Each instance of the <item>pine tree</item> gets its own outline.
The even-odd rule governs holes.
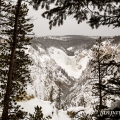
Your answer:
[[[31,64],[31,60],[30,60],[28,55],[25,52],[26,48],[27,50],[27,45],[29,45],[32,38],[27,35],[30,33],[31,33],[33,26],[34,25],[29,23],[30,19],[26,17],[28,12],[28,9],[26,4],[21,4],[22,0],[18,0],[17,6],[11,5],[10,14],[8,17],[7,26],[9,29],[2,30],[2,34],[6,36],[7,38],[6,40],[7,46],[2,47],[2,50],[0,56],[0,65],[1,69],[0,73],[1,81],[1,103],[3,107],[2,119],[4,120],[13,119],[23,118],[24,113],[19,109],[20,107],[21,106],[17,106],[16,100],[19,99],[23,99],[23,98],[19,96],[25,92],[25,88],[28,82],[30,82],[30,76],[28,66],[29,65]]]
[[[93,91],[94,95],[99,97],[99,104],[97,109],[99,112],[106,107],[107,107],[105,103],[104,102],[110,95],[118,95],[118,97],[120,93],[119,90],[120,90],[119,79],[120,78],[119,69],[118,69],[120,65],[120,63],[115,62],[115,57],[116,57],[115,53],[116,54],[114,49],[111,49],[111,51],[114,51],[109,53],[105,48],[106,47],[102,45],[102,42],[100,38],[97,42],[96,46],[94,46],[93,50],[92,48],[93,53],[93,57],[91,61],[91,69],[92,69],[91,71],[94,77],[95,83],[93,86]],[[104,118],[99,118],[99,117],[97,118],[102,119]],[[103,100],[104,98],[104,101]]]
[[[103,53],[104,52],[100,49],[102,45],[101,42],[101,38],[99,38],[96,43],[96,48],[95,46],[92,50],[94,54],[93,58],[90,63],[92,68],[92,71],[91,71],[93,74],[94,78],[96,78],[97,79],[93,87],[93,93],[94,95],[99,97],[99,108],[101,111],[102,105],[102,90],[101,85],[102,87],[102,80],[104,72],[103,74],[102,72],[101,63],[103,59],[102,57]]]
[[[112,59],[108,62],[103,64],[105,67],[106,65],[107,76],[110,76],[107,80],[106,84],[103,86],[103,91],[104,91],[106,95],[113,95],[115,99],[115,95],[116,96],[120,98],[120,62],[116,60],[115,61],[116,56],[120,53],[117,54],[115,51],[114,58],[115,59]]]
[[[61,88],[61,82],[59,80],[58,85],[59,88],[58,89],[58,94],[56,99],[57,105],[57,107],[60,111],[61,107],[61,97],[62,93]]]
[[[34,114],[29,114],[30,117],[29,120],[47,120],[43,117],[42,108],[43,107],[37,107],[39,106],[35,107],[35,111]]]
[[[49,98],[51,103],[53,102],[53,95],[54,89],[52,85]]]
[[[108,60],[109,60],[111,56],[104,54],[105,51],[104,51],[102,43],[101,37],[96,41],[96,45],[92,48],[93,57],[90,62],[91,66],[91,71],[94,81],[93,85],[93,89],[92,91],[94,96],[98,97],[99,98],[99,102],[97,104],[96,109],[98,112],[97,116],[98,114],[99,116],[100,111],[105,107],[103,104],[103,97],[105,96],[105,92],[103,90],[104,83],[103,79],[106,75],[107,74],[106,71],[106,66],[103,65],[104,62],[108,62]],[[98,119],[100,119],[100,120],[104,118],[100,118],[98,115]]]

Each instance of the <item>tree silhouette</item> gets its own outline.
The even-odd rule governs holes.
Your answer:
[[[42,108],[43,107],[37,107],[39,106],[35,107],[35,111],[34,114],[29,114],[30,117],[29,120],[47,120],[43,117]]]
[[[68,19],[66,18],[70,16],[71,16],[77,20],[78,24],[82,22],[87,20],[87,23],[93,28],[97,28],[101,25],[105,25],[108,26],[112,25],[114,27],[120,27],[120,9],[119,0],[83,0],[48,0],[32,0],[33,7],[36,9],[38,9],[40,5],[41,8],[45,8],[47,10],[41,15],[44,17],[48,19],[49,19],[50,30],[53,26],[59,25],[57,26],[63,25],[64,20]],[[54,4],[54,7],[50,9],[50,5],[53,4]]]
[[[21,107],[19,105],[18,107],[16,101],[17,99],[21,99],[23,98],[19,96],[25,92],[25,88],[27,84],[27,82],[30,82],[30,76],[29,72],[28,65],[31,64],[31,61],[28,56],[25,52],[26,46],[30,44],[29,42],[32,38],[28,36],[28,33],[31,33],[33,26],[33,24],[29,24],[30,19],[28,18],[26,18],[27,12],[28,14],[28,9],[26,4],[21,4],[22,0],[18,0],[17,5],[13,5],[9,3],[7,4],[12,6],[9,7],[9,11],[5,11],[8,12],[10,11],[9,16],[7,16],[8,22],[5,18],[6,25],[8,29],[2,29],[1,34],[6,37],[5,41],[7,42],[3,43],[3,44],[1,48],[2,49],[0,55],[0,78],[1,86],[0,91],[1,89],[1,96],[0,94],[1,100],[1,104],[3,108],[2,116],[2,120],[15,119],[22,117],[22,114],[19,114],[20,112],[19,108]],[[5,5],[4,3],[2,7],[5,8]],[[8,3],[5,0],[6,4]],[[4,40],[4,36],[2,39]],[[19,115],[17,116],[18,113]]]
[[[119,81],[120,76],[119,72],[120,64],[119,62],[117,62],[116,58],[118,54],[116,53],[115,49],[109,48],[112,46],[103,46],[101,39],[98,39],[97,44],[93,47],[92,52],[93,50],[93,57],[90,62],[91,66],[91,73],[93,74],[94,78],[93,91],[92,89],[93,95],[94,95],[99,97],[99,101],[97,107],[96,105],[96,110],[98,110],[98,115],[102,109],[109,107],[107,106],[105,101],[108,99],[110,100],[111,99],[110,96],[113,95],[115,101],[115,96],[118,96],[119,98],[120,92],[119,93],[120,87],[120,79]],[[96,116],[100,119],[102,119],[105,117],[103,116]]]

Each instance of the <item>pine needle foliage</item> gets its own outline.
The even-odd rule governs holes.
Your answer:
[[[92,91],[94,96],[95,96],[100,99],[99,100],[95,109],[97,112],[98,110],[97,118],[103,120],[102,116],[100,117],[99,115],[101,110],[106,108],[107,109],[108,107],[106,103],[106,100],[115,100],[115,98],[116,96],[120,98],[120,71],[119,73],[120,66],[120,62],[116,59],[118,55],[117,51],[110,46],[104,46],[100,38],[96,43],[96,45],[92,48],[93,56],[93,57],[90,62],[91,66],[91,75],[94,76],[93,90]],[[114,97],[111,97],[112,96]]]
[[[19,99],[24,99],[20,95],[24,93],[25,92],[25,88],[27,85],[27,83],[31,83],[30,76],[30,72],[28,66],[32,64],[32,62],[29,57],[29,55],[25,53],[26,48],[27,50],[27,45],[30,45],[30,40],[33,38],[28,35],[28,34],[32,32],[33,24],[30,23],[30,18],[27,17],[28,11],[27,4],[23,3],[20,7],[20,12],[18,21],[17,36],[17,43],[15,53],[13,70],[12,79],[12,86],[9,87],[11,88],[9,101],[8,118],[6,119],[10,120],[12,119],[16,120],[19,118],[23,119],[24,113],[20,108],[20,106],[18,106],[16,100]],[[6,1],[2,1],[2,9],[4,8],[6,11],[2,14],[4,15],[9,14],[7,17],[7,20],[2,17],[5,20],[7,29],[3,29],[1,30],[2,38],[5,42],[3,42],[0,46],[1,46],[0,57],[0,93],[1,91],[0,98],[0,103],[4,110],[4,108],[3,104],[5,104],[4,97],[6,93],[6,89],[8,82],[8,73],[10,64],[10,60],[12,49],[14,45],[14,40],[13,36],[14,30],[16,9],[17,5],[13,5],[9,3],[8,2],[8,5]],[[9,6],[9,10],[6,10],[6,5],[8,8]]]
[[[49,20],[50,30],[53,27],[59,25],[57,26],[63,25],[64,21],[68,18],[66,17],[70,17],[75,18],[78,24],[84,21],[88,21],[86,22],[93,28],[97,28],[102,25],[104,26],[108,26],[112,25],[114,27],[120,27],[120,1],[118,0],[31,0],[35,9],[38,9],[40,5],[41,8],[45,8],[46,10],[42,15],[43,17],[48,19]],[[52,4],[54,4],[54,7],[50,8],[51,3]]]
[[[39,106],[35,107],[35,111],[34,114],[29,114],[30,117],[29,120],[48,120],[44,118],[43,115],[42,111],[42,107],[37,107]]]

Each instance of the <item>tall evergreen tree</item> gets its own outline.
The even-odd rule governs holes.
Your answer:
[[[57,107],[60,111],[61,107],[61,98],[62,94],[61,87],[61,82],[59,80],[58,85],[58,94],[56,99],[57,105]]]
[[[102,79],[103,77],[101,71],[102,73],[101,66],[101,62],[103,58],[101,56],[104,54],[101,52],[104,52],[100,50],[101,44],[102,46],[101,42],[101,38],[97,40],[99,41],[96,42],[96,47],[95,47],[92,49],[95,56],[93,58],[90,63],[92,67],[92,72],[94,75],[93,74],[94,78],[97,78],[97,81],[94,86],[95,89],[93,89],[94,94],[96,95],[96,92],[98,97],[99,95],[99,105],[101,110],[102,104],[102,91],[101,87],[102,83]],[[97,88],[97,93],[96,91]]]
[[[36,106],[35,109],[35,110],[34,114],[29,114],[30,117],[29,120],[46,120],[48,119],[44,118],[42,111],[42,107],[40,107]]]
[[[51,89],[49,99],[51,103],[55,100],[53,100],[54,89],[52,85]]]
[[[93,50],[93,57],[90,63],[91,65],[91,71],[94,77],[95,83],[93,86],[93,91],[94,95],[99,97],[99,103],[98,108],[97,108],[99,112],[106,107],[107,107],[103,100],[103,99],[105,100],[111,95],[115,95],[119,96],[120,92],[119,93],[120,87],[120,83],[119,79],[120,77],[119,70],[120,64],[119,62],[115,62],[115,59],[117,55],[114,49],[110,48],[112,49],[104,48],[106,47],[102,45],[102,42],[100,38],[97,42],[97,44],[93,47],[92,52]],[[102,117],[101,119],[103,119]]]
[[[2,120],[16,119],[24,117],[23,116],[23,114],[20,109],[19,111],[19,106],[16,105],[16,99],[23,99],[19,97],[21,96],[20,95],[24,93],[27,82],[30,82],[30,76],[28,66],[29,65],[31,64],[31,60],[30,60],[28,55],[24,52],[27,48],[27,46],[25,46],[30,44],[30,42],[29,42],[32,38],[27,35],[32,32],[33,24],[30,24],[29,20],[31,19],[27,18],[28,9],[26,4],[21,4],[22,0],[18,0],[17,5],[13,6],[14,5],[10,5],[12,6],[10,10],[11,11],[7,22],[7,26],[9,29],[2,30],[2,35],[4,35],[8,38],[6,40],[7,48],[6,46],[2,47],[2,50],[0,56],[1,56],[0,63],[1,70],[0,74],[1,80],[1,103],[3,106]]]

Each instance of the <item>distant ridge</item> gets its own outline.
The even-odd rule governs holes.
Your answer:
[[[50,36],[34,37],[33,41],[32,39],[32,43],[31,45],[35,48],[37,49],[37,45],[40,44],[43,48],[47,50],[47,49],[51,47],[55,47],[61,49],[67,53],[65,54],[71,55],[69,56],[73,56],[75,51],[77,50],[84,49],[89,49],[94,45],[96,41],[100,36],[92,36],[76,35],[65,35],[63,36]],[[101,36],[103,39],[109,38],[113,39],[111,37],[107,36]],[[118,43],[119,39],[118,41],[118,37],[117,36],[117,40],[113,41],[114,42]],[[72,51],[69,51],[68,47],[69,48],[71,47],[73,48]]]

